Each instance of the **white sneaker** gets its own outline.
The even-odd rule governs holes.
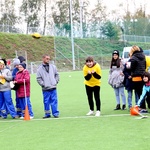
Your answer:
[[[30,119],[33,119],[34,117],[35,116],[30,116]]]
[[[21,118],[20,116],[20,119],[24,119],[23,115]]]
[[[100,116],[100,111],[96,111],[96,112],[95,116],[98,117]]]
[[[91,110],[86,114],[87,116],[94,115],[94,111],[91,111]]]

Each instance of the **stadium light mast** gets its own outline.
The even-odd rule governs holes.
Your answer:
[[[83,19],[82,18],[83,4],[83,0],[79,0],[80,6],[80,37],[83,38],[83,28],[82,23]]]
[[[72,54],[72,58],[73,70],[75,70],[75,62],[74,49],[74,44],[73,31],[73,27],[72,14],[72,0],[70,0],[70,16],[71,30],[71,40]]]

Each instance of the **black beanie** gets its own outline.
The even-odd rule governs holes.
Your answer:
[[[112,55],[117,54],[119,57],[119,51],[118,50],[114,50],[112,54]]]
[[[23,63],[18,64],[20,65],[25,69],[26,69],[26,65],[27,64]]]

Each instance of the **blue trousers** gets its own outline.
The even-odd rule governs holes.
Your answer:
[[[26,97],[26,100],[25,97],[21,98],[18,98],[19,104],[21,108],[22,112],[21,116],[24,117],[25,109],[26,105],[26,101],[27,99],[27,104],[29,112],[29,114],[32,118],[34,115],[32,110],[32,106],[30,101],[30,97]]]
[[[7,118],[7,110],[13,118],[17,116],[14,105],[12,101],[11,94],[11,90],[7,91],[0,91],[0,107],[1,115],[3,118]]]
[[[49,90],[43,91],[43,99],[45,114],[45,116],[50,116],[50,107],[51,109],[53,117],[54,116],[58,116],[59,115],[58,106],[58,102],[57,93],[56,89],[52,89],[54,90]]]
[[[20,104],[19,99],[17,96],[17,92],[15,90],[15,92],[16,100],[15,98],[16,102],[16,107],[17,115],[20,116],[21,116],[22,113]]]
[[[120,104],[120,95],[122,99],[122,105],[126,105],[126,99],[124,91],[124,87],[120,87],[118,88],[114,88],[116,99],[117,104]]]

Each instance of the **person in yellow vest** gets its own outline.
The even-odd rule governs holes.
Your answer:
[[[86,59],[85,66],[84,64],[83,70],[84,80],[85,78],[84,82],[87,96],[90,110],[86,115],[88,116],[96,114],[94,115],[97,117],[101,116],[100,115],[101,108],[100,93],[100,86],[101,80],[100,82],[101,76],[101,70],[100,65],[96,62],[95,62],[93,57],[92,56],[88,56]],[[93,94],[95,99],[96,105],[96,113],[94,113],[94,109]]]

